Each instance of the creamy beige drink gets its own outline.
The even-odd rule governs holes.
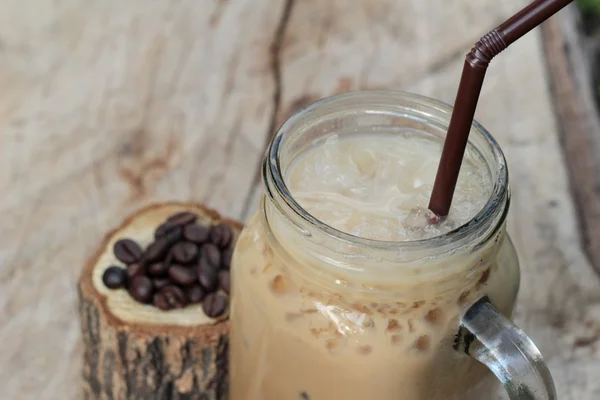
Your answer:
[[[286,182],[293,196],[306,211],[334,228],[361,237],[385,241],[407,241],[428,238],[445,233],[469,221],[483,206],[490,196],[491,188],[489,173],[485,166],[468,156],[469,161],[463,165],[449,218],[439,224],[427,224],[427,212],[424,208],[428,203],[440,156],[442,143],[441,138],[409,130],[391,133],[350,134],[342,138],[335,134],[306,151],[294,161],[287,172]]]
[[[267,197],[240,237],[233,260],[233,288],[230,371],[232,400],[421,400],[490,399],[494,377],[477,361],[454,348],[460,317],[469,306],[486,294],[506,316],[511,314],[518,285],[518,267],[514,251],[501,226],[487,231],[489,238],[478,232],[458,242],[436,242],[435,238],[467,223],[484,207],[492,192],[493,178],[483,159],[470,149],[463,163],[450,215],[439,224],[428,224],[431,215],[423,207],[427,205],[443,142],[441,138],[411,129],[398,129],[380,133],[329,134],[297,154],[281,173],[293,199],[308,213],[335,230],[323,228],[288,210],[279,198]]]

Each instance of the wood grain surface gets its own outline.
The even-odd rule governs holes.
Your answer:
[[[464,55],[479,37],[523,6],[527,1],[361,0],[87,0],[0,0],[0,377],[3,399],[77,399],[81,360],[75,284],[85,260],[107,230],[115,227],[126,214],[152,201],[178,200],[203,202],[230,217],[247,219],[254,209],[261,189],[255,171],[272,130],[297,108],[324,96],[349,90],[387,88],[407,90],[453,102]],[[511,46],[490,65],[477,113],[478,120],[494,134],[505,151],[509,163],[513,197],[509,228],[522,260],[522,281],[516,321],[530,334],[548,360],[561,400],[600,399],[600,355],[600,284],[583,251],[552,102],[539,29]]]
[[[563,145],[576,206],[584,247],[595,269],[600,273],[600,198],[600,116],[594,93],[598,90],[592,76],[591,63],[596,57],[594,52],[598,45],[590,42],[598,39],[585,37],[581,31],[582,21],[574,8],[570,8],[547,23],[542,31],[543,33],[549,76],[554,103],[559,122],[559,137]]]

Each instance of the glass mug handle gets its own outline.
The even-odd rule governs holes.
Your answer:
[[[489,368],[501,382],[506,390],[511,400],[553,400],[557,399],[554,383],[548,368],[541,354],[531,339],[519,328],[513,323],[502,315],[486,296],[481,299],[470,307],[462,318],[456,342],[455,348],[478,360]]]

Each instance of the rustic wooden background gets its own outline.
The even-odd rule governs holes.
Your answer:
[[[407,90],[453,102],[464,55],[476,39],[527,3],[523,0],[498,1],[392,0],[0,0],[0,386],[5,399],[77,399],[81,355],[75,284],[82,265],[108,229],[115,227],[126,214],[147,203],[174,199],[200,201],[221,210],[225,215],[245,220],[254,209],[260,190],[254,172],[273,129],[298,107],[330,94],[359,89],[390,88]],[[585,253],[560,138],[561,126],[554,108],[562,87],[549,86],[549,69],[543,54],[542,33],[560,53],[557,20],[522,39],[491,63],[476,117],[499,139],[509,161],[513,195],[509,226],[522,260],[523,276],[516,320],[534,339],[550,364],[561,400],[600,399],[600,340],[600,284]]]

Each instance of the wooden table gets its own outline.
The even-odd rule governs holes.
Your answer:
[[[231,217],[246,219],[254,209],[260,190],[254,174],[273,129],[298,107],[319,98],[348,90],[383,88],[403,89],[452,102],[465,53],[477,38],[523,6],[527,1],[360,0],[179,0],[41,0],[31,1],[1,0],[0,9],[0,386],[5,399],[76,399],[81,355],[75,285],[81,266],[105,233],[128,213],[145,204],[169,199],[201,201]],[[476,117],[497,137],[508,158],[513,191],[509,228],[519,250],[523,269],[516,321],[531,335],[550,364],[561,400],[600,399],[600,356],[596,353],[600,331],[600,284],[584,254],[562,152],[541,43],[539,29],[520,40],[491,64]]]

